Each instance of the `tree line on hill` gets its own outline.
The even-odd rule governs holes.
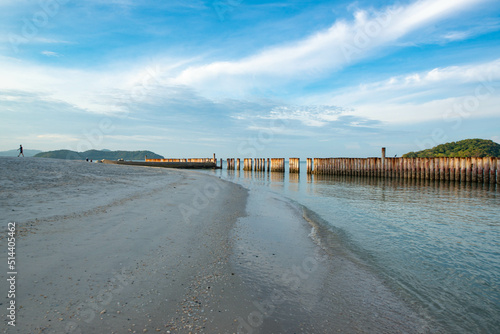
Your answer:
[[[146,156],[152,159],[163,159],[164,157],[153,152],[145,150],[141,151],[120,151],[98,150],[90,150],[83,152],[79,152],[68,150],[57,150],[55,151],[42,152],[35,155],[35,157],[48,158],[62,159],[73,160],[100,160],[104,159],[111,160],[116,160],[120,159],[127,160],[144,160]]]
[[[410,152],[403,155],[404,158],[419,158],[442,157],[500,157],[500,144],[496,143],[491,140],[475,139],[467,139],[461,141],[448,143],[439,145],[433,148],[415,152]]]

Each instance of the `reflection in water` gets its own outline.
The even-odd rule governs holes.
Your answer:
[[[500,204],[497,184],[462,183],[422,180],[409,180],[327,175],[308,175],[302,167],[301,174],[254,172],[243,172],[240,177],[224,170],[215,171],[220,175],[249,187],[267,187],[296,201],[312,210],[331,227],[332,231],[341,231],[343,245],[355,252],[395,290],[412,304],[436,319],[449,332],[473,332],[494,333],[500,326]]]

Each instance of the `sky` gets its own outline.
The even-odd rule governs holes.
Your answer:
[[[209,157],[215,152],[219,158],[285,157],[356,157],[379,156],[381,147],[386,147],[388,157],[468,138],[482,138],[500,142],[500,0],[343,1],[266,1],[232,0],[199,1],[101,0],[0,0],[0,150],[17,149],[21,143],[25,149],[86,151],[90,149],[147,150],[172,158]]]

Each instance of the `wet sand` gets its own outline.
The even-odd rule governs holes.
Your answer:
[[[3,333],[266,333],[418,333],[434,332],[425,321],[404,304],[354,257],[341,248],[336,249],[325,245],[335,244],[331,233],[324,233],[319,226],[311,235],[311,223],[303,218],[303,209],[272,193],[248,191],[239,186],[202,173],[154,168],[92,164],[83,162],[28,158],[24,159],[0,158],[0,205],[2,212],[2,227],[13,221],[17,223],[17,255],[16,327],[7,326],[5,297],[0,313],[5,325]],[[6,232],[0,238],[0,249],[7,249]],[[8,288],[4,282],[1,294],[6,296]]]

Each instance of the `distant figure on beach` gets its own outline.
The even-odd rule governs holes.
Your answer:
[[[18,154],[18,157],[22,155],[24,158],[23,149],[22,145],[21,144],[19,149],[17,149],[21,152]]]

